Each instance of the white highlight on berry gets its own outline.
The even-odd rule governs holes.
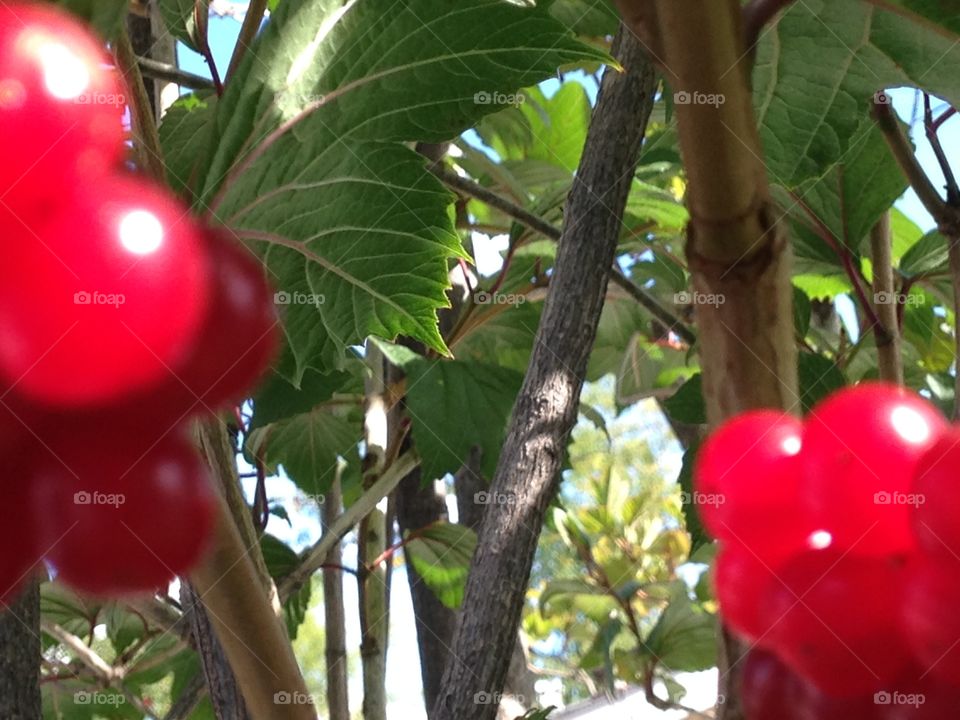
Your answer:
[[[84,61],[63,44],[56,42],[46,41],[39,45],[37,52],[43,68],[45,85],[47,89],[54,97],[64,100],[75,100],[85,93],[90,85],[91,79],[89,69]]]
[[[819,530],[812,533],[808,538],[807,543],[810,549],[817,550],[827,549],[832,543],[833,539],[831,534],[825,530]]]
[[[784,451],[789,455],[795,455],[799,453],[801,448],[801,438],[795,435],[784,439],[781,446]]]
[[[163,226],[157,216],[147,210],[136,210],[126,214],[120,221],[119,234],[122,245],[129,251],[138,255],[146,255],[154,252],[159,249],[163,242],[164,232]]]
[[[907,442],[915,444],[922,444],[930,439],[930,428],[921,415],[912,409],[900,406],[895,408],[891,414],[891,423],[898,434]]]

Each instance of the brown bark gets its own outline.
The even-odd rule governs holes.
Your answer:
[[[687,237],[687,258],[692,274],[705,398],[709,423],[714,426],[738,412],[757,407],[798,408],[797,373],[791,304],[790,256],[785,234],[775,221],[748,81],[749,56],[744,46],[740,0],[655,0],[661,40],[673,90],[687,101],[676,105],[680,142],[688,179],[687,201],[691,216]],[[739,696],[739,661],[745,649],[724,631],[720,646],[720,694],[726,698],[719,711],[723,720],[738,720],[744,716]]]
[[[898,384],[903,384],[903,372],[896,292],[892,259],[892,239],[890,219],[890,213],[886,212],[870,232],[875,312],[881,325],[874,330],[878,354],[879,379]]]
[[[566,444],[577,416],[579,396],[616,251],[623,213],[654,96],[655,75],[639,42],[621,28],[614,43],[614,52],[626,72],[606,72],[579,169],[565,209],[566,227],[559,243],[556,263],[529,367],[514,412],[491,487],[492,494],[512,496],[512,505],[488,505],[467,585],[463,611],[432,718],[436,720],[492,720],[498,707],[493,699],[502,691],[524,601],[525,591],[545,513],[556,492]]]
[[[37,582],[32,582],[6,607],[0,606],[0,718],[7,720],[41,720],[40,667],[40,619],[39,586]]]

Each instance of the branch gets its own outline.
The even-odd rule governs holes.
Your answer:
[[[897,384],[903,384],[903,369],[900,348],[899,326],[897,310],[898,304],[892,260],[892,237],[889,211],[884,213],[880,220],[872,229],[870,234],[873,280],[874,304],[878,321],[875,331],[880,379]]]
[[[48,620],[41,620],[41,629],[58,642],[70,649],[78,660],[86,667],[93,672],[96,677],[107,686],[111,685],[119,677],[114,668],[102,658],[77,636],[70,633],[59,625]]]
[[[115,48],[118,66],[134,95],[130,104],[132,115],[132,129],[140,167],[155,179],[162,181],[165,177],[165,172],[158,130],[151,103],[144,84],[137,57],[132,46],[128,30],[124,24],[120,31]]]
[[[172,65],[144,57],[138,56],[136,61],[142,75],[154,79],[175,83],[180,86],[196,90],[213,90],[215,86],[213,82],[207,78],[184,71]]]
[[[380,501],[396,488],[400,481],[420,463],[419,459],[413,451],[408,451],[400,456],[387,468],[376,482],[330,525],[320,540],[303,554],[300,564],[280,582],[278,590],[280,597],[284,602],[308,582],[312,575],[324,565],[330,552],[359,521],[373,510]]]
[[[593,114],[584,150],[565,208],[566,221],[527,372],[515,405],[490,491],[512,497],[511,504],[487,506],[467,581],[464,600],[437,700],[430,714],[431,720],[492,720],[497,712],[496,703],[476,703],[477,693],[500,694],[509,669],[504,661],[516,642],[516,631],[523,609],[526,588],[545,515],[558,488],[567,442],[577,416],[581,391],[621,233],[623,215],[655,96],[656,75],[639,41],[621,25],[614,42],[612,52],[626,72],[607,69]]]
[[[887,143],[892,154],[925,208],[940,226],[958,222],[950,211],[946,203],[916,158],[912,144],[902,129],[891,105],[886,103],[874,103],[873,116]]]
[[[745,44],[746,48],[752,51],[759,40],[763,28],[773,20],[775,16],[795,1],[793,0],[751,0],[743,9],[743,20]]]
[[[438,164],[434,164],[429,168],[443,183],[464,194],[499,210],[528,228],[552,240],[559,240],[563,231],[536,215],[469,179],[462,177]],[[690,345],[696,343],[696,336],[681,319],[662,306],[659,301],[624,275],[619,268],[615,268],[610,280],[621,288],[665,326]]]
[[[228,68],[226,76],[228,82],[237,70],[246,51],[253,42],[261,25],[268,6],[268,0],[251,0],[248,7]]]

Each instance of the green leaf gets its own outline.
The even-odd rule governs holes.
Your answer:
[[[477,542],[476,532],[466,526],[444,522],[437,522],[425,528],[406,534],[405,556],[420,577],[446,607],[457,608],[462,604],[466,581]]]
[[[482,452],[481,470],[484,476],[491,478],[495,469],[513,405],[523,380],[519,372],[495,366],[463,361],[434,361],[420,360],[407,365],[407,407],[412,423],[413,438],[422,459],[423,478],[427,480],[441,477],[448,472],[456,472],[468,456],[473,446],[478,445]]]
[[[251,431],[267,425],[311,410],[321,403],[331,398],[335,392],[339,391],[351,377],[347,372],[333,372],[325,374],[312,370],[306,372],[298,389],[277,373],[272,373],[262,384],[254,399],[254,411],[250,426]]]
[[[900,261],[898,270],[905,278],[913,278],[922,274],[944,273],[948,271],[948,248],[946,239],[937,231],[932,231],[926,234],[907,250]]]
[[[665,609],[647,638],[645,644],[647,651],[653,654],[662,666],[672,671],[694,672],[709,669],[716,664],[716,618],[693,604],[681,589],[675,592],[669,604]]]
[[[693,425],[707,423],[705,403],[702,392],[702,375],[698,373],[689,379],[670,397],[663,401],[663,408],[672,419],[678,422]]]
[[[159,0],[160,12],[168,31],[195,51],[200,52],[207,47],[207,28],[209,9],[209,0]]]
[[[609,0],[556,0],[549,5],[551,14],[580,35],[601,37],[615,34],[619,21],[619,17]]]
[[[798,382],[800,393],[800,403],[803,413],[809,412],[812,407],[828,395],[846,384],[845,377],[839,367],[832,361],[822,356],[806,352],[800,352],[798,359]]]
[[[759,47],[754,78],[754,100],[761,126],[761,135],[767,156],[767,166],[773,181],[791,189],[828,173],[839,163],[849,160],[850,153],[857,151],[855,142],[867,118],[876,93],[892,86],[919,86],[956,104],[960,101],[960,75],[954,70],[960,61],[960,47],[955,38],[932,31],[900,14],[879,9],[858,0],[807,0],[791,5],[775,26],[765,33]]]
[[[537,87],[527,92],[527,99],[519,108],[530,126],[531,142],[526,154],[526,159],[543,161],[560,167],[572,175],[578,168],[590,121],[591,109],[584,87],[578,83],[564,83],[552,98],[547,99]]]
[[[326,492],[334,478],[339,457],[350,457],[350,451],[356,447],[359,427],[329,412],[318,409],[266,427],[251,435],[250,441],[255,446],[266,438],[265,462],[271,469],[281,464],[290,478],[306,495],[319,498]]]
[[[553,580],[548,582],[539,597],[538,603],[541,614],[545,617],[549,617],[554,613],[551,604],[558,598],[572,595],[599,596],[606,596],[607,592],[602,588],[585,580],[575,578]]]
[[[261,539],[261,548],[268,571],[273,579],[279,582],[299,564],[299,557],[295,551],[277,538],[269,534],[264,534]],[[305,583],[301,589],[287,600],[283,608],[289,637],[295,640],[299,628],[306,616],[309,607],[312,587],[310,583]]]
[[[695,441],[684,452],[680,474],[677,481],[681,489],[682,509],[686,528],[691,538],[691,544],[690,555],[693,556],[701,547],[709,545],[712,541],[702,524],[695,503],[691,501],[699,496],[693,489],[693,468],[700,445],[700,441]]]
[[[635,300],[624,295],[610,295],[603,307],[593,347],[591,351],[586,377],[588,381],[594,381],[608,374],[615,374],[619,372],[631,343],[636,335],[643,329],[646,319],[644,312]]]
[[[198,186],[202,163],[212,141],[213,122],[217,99],[213,94],[194,92],[180,98],[168,108],[159,127],[159,132],[168,185],[177,192],[191,199]]]
[[[241,65],[224,96],[218,118],[220,144],[208,175],[207,190],[214,191],[241,155],[283,123],[296,126],[294,132],[301,143],[309,138],[311,147],[327,149],[339,143],[378,140],[444,142],[475,123],[482,116],[501,109],[500,94],[508,95],[550,77],[560,65],[581,61],[607,61],[609,56],[578,41],[542,7],[526,8],[496,0],[411,0],[399,6],[390,0],[365,0],[344,6],[339,0],[307,0],[281,4]],[[316,155],[303,146],[299,152]]]
[[[806,336],[810,326],[811,318],[811,302],[809,297],[801,289],[794,287],[793,311],[794,315],[794,324],[797,335],[802,338]]]
[[[127,15],[129,3],[125,0],[56,0],[56,4],[65,8],[86,22],[92,25],[95,30],[107,40],[112,40],[116,38],[121,26],[121,22]]]

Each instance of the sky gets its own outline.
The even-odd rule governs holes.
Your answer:
[[[387,688],[390,699],[389,716],[409,720],[426,720],[421,697],[419,658],[411,603],[404,568],[399,565],[395,570],[392,598],[390,652],[403,658],[403,662],[388,662]],[[268,490],[271,497],[294,509],[291,513],[292,527],[277,517],[271,518],[268,530],[298,550],[312,544],[320,534],[319,515],[310,505],[296,502],[297,491],[291,482],[282,478],[272,480]],[[210,22],[210,40],[212,52],[221,74],[225,73],[240,27],[241,16],[221,18],[213,15]],[[716,671],[685,677],[685,683],[690,691],[690,704],[702,709],[711,704],[716,690]],[[497,271],[501,262],[501,253],[506,247],[506,238],[495,238],[476,242],[478,271],[485,275]],[[925,231],[933,229],[934,223],[911,189],[896,205]],[[912,129],[920,161],[938,185],[941,181],[941,176],[933,154],[923,136],[922,125]],[[916,93],[911,89],[891,90],[894,107],[902,119],[909,120],[915,113]],[[960,157],[960,117],[956,117],[944,126],[941,135],[947,155]],[[671,720],[679,715],[660,712],[639,701],[627,710],[626,720]],[[181,46],[179,56],[180,68],[193,73],[209,77],[209,72],[202,57]],[[848,297],[837,299],[838,310],[854,339],[859,335],[852,302]],[[348,647],[358,648],[360,640],[359,622],[355,615],[348,613],[347,632]],[[357,608],[357,584],[348,577],[344,585],[346,608]],[[356,708],[363,694],[359,677],[351,677],[351,702]],[[346,545],[344,565],[356,566],[355,545]],[[540,85],[549,97],[559,89],[560,81],[552,79]],[[675,447],[665,462],[679,468],[679,451]],[[592,103],[596,97],[596,85],[591,81],[583,82]],[[313,608],[322,626],[322,605]],[[465,136],[468,141],[479,142],[472,131]],[[252,494],[252,480],[248,480],[247,493]],[[638,414],[637,421],[642,424],[647,421]],[[566,76],[576,79],[577,73]]]

